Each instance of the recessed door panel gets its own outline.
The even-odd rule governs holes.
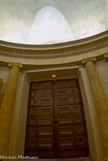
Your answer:
[[[53,127],[38,127],[38,136],[41,137],[47,137],[45,136],[49,137],[53,137],[54,133],[53,135]]]

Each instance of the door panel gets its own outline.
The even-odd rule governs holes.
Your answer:
[[[83,156],[87,155],[88,147],[87,136],[87,132],[85,122],[83,107],[82,102],[79,85],[77,79],[69,79],[67,80],[48,81],[42,82],[35,82],[31,83],[30,90],[28,108],[27,126],[26,135],[25,154],[27,155],[31,155],[36,156],[42,158],[65,158]]]
[[[56,155],[59,157],[74,157],[80,155],[82,149],[83,149],[82,153],[85,154],[86,154],[87,142],[87,136],[85,122],[84,114],[83,110],[82,101],[79,87],[77,78],[72,80],[61,80],[55,81],[54,86],[55,102],[54,113],[56,121],[55,131],[56,131],[56,148]],[[58,143],[58,147],[57,145]]]
[[[37,132],[38,136],[43,137],[45,136],[50,137],[48,136],[52,137],[53,135],[53,127],[38,127],[38,131]]]
[[[52,81],[47,81],[43,82],[32,82],[30,87],[32,91],[33,90],[44,89],[52,89]]]

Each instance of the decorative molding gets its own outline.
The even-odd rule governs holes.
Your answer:
[[[101,60],[104,59],[104,55],[108,50],[108,31],[105,32],[94,36],[92,36],[92,37],[74,41],[64,43],[49,45],[32,45],[18,44],[1,41],[0,42],[0,65],[4,66],[8,66],[9,62],[13,62],[17,64],[19,64],[19,63],[24,65],[23,69],[25,70],[40,69],[41,67],[44,68],[55,67],[55,66],[59,67],[63,65],[67,66],[69,65],[73,66],[80,65],[82,64],[82,60],[87,59],[88,59],[91,57],[96,57],[97,60]],[[21,66],[19,65],[19,66],[21,69],[22,67],[22,65]]]
[[[84,53],[99,49],[100,48],[104,48],[102,47],[108,46],[108,31],[105,32],[91,37],[79,40],[77,40],[69,42],[56,44],[48,45],[32,45],[20,44],[12,43],[8,42],[0,41],[0,55],[12,57],[23,58],[44,59],[57,58],[71,56],[78,54]]]

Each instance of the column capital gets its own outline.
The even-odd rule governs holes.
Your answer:
[[[94,62],[98,59],[95,57],[92,57],[84,59],[80,62],[84,65],[88,62],[90,61]]]
[[[105,60],[108,61],[108,53],[105,53],[104,56]]]
[[[23,68],[23,64],[19,63],[16,63],[12,62],[8,64],[8,68],[9,67],[17,66],[19,68]]]

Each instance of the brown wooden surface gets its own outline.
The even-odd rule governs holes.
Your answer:
[[[3,99],[4,94],[1,94],[0,92],[0,106],[1,108],[1,104]]]
[[[27,122],[26,138],[25,151],[27,155],[33,155],[42,158],[65,158],[72,157],[83,156],[87,155],[88,144],[87,139],[87,134],[84,115],[83,107],[82,102],[79,85],[77,79],[70,79],[66,80],[49,81],[43,82],[35,82],[31,83],[30,89],[29,100],[29,104]]]
[[[2,84],[3,82],[1,78],[0,80],[0,89],[1,91]]]
[[[4,95],[0,93],[0,107],[2,102],[3,96]],[[1,91],[2,84],[3,82],[1,78],[0,80],[0,89]]]

